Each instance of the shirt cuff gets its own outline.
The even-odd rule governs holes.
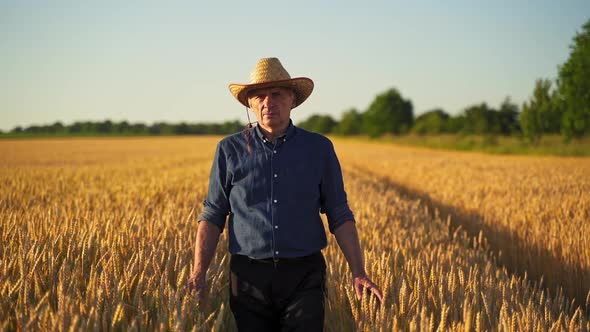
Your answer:
[[[221,213],[217,211],[213,208],[208,206],[206,206],[198,218],[199,222],[204,220],[213,224],[220,228],[220,231],[223,232],[227,215],[227,213]]]
[[[341,225],[350,220],[354,222],[354,216],[347,203],[341,205],[326,211],[328,221],[329,231],[333,234],[336,229]]]

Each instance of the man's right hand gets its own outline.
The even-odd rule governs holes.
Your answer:
[[[195,290],[200,304],[202,304],[205,297],[206,289],[206,272],[214,255],[215,249],[217,245],[219,237],[221,231],[219,227],[202,219],[199,223],[195,244],[194,264],[187,284],[189,291]]]
[[[188,288],[189,292],[193,290],[197,291],[196,292],[196,295],[200,305],[201,304],[202,304],[204,300],[205,294],[206,281],[204,276],[202,277],[195,275],[191,275],[188,280]]]

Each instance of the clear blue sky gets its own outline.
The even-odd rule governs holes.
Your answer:
[[[238,119],[245,122],[244,108],[228,93],[229,82],[247,83],[251,71],[260,57],[278,56],[292,76],[308,76],[316,82],[315,90],[310,99],[291,114],[296,123],[315,113],[330,114],[338,118],[344,110],[354,107],[363,112],[379,92],[394,87],[413,102],[415,115],[439,106],[453,115],[472,104],[486,102],[496,108],[507,95],[519,105],[530,97],[536,78],[556,78],[558,66],[567,59],[572,38],[590,16],[590,1],[364,1],[99,1],[58,1],[0,0],[0,129],[7,130],[19,125],[48,124],[59,120],[66,124],[81,120],[112,120],[151,123],[159,121],[215,122]]]

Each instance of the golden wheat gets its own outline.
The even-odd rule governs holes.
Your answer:
[[[571,290],[587,287],[588,248],[589,162],[579,159],[501,157],[422,150],[336,140],[336,145],[342,164],[351,207],[355,212],[368,273],[384,290],[384,301],[379,305],[373,296],[356,299],[346,262],[332,237],[325,251],[327,263],[326,331],[453,331],[516,330],[520,331],[589,330],[588,295],[573,302]],[[201,304],[184,286],[191,267],[196,218],[206,193],[211,160],[217,138],[129,138],[125,139],[93,139],[0,141],[0,330],[126,330],[235,331],[228,304],[227,233],[223,233],[208,274],[209,287]]]
[[[342,163],[349,167],[374,174],[411,198],[425,201],[434,212],[452,216],[454,227],[460,226],[474,236],[481,232],[494,251],[500,254],[500,261],[511,270],[522,275],[527,274],[552,289],[560,287],[579,304],[584,305],[590,293],[590,207],[590,159],[582,158],[503,156],[409,148],[383,144],[371,144],[344,140],[339,150]]]

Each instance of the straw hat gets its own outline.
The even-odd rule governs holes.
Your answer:
[[[248,92],[255,89],[274,87],[283,87],[290,88],[294,91],[296,96],[294,108],[301,104],[309,97],[313,90],[314,84],[311,79],[304,77],[291,78],[289,74],[285,69],[277,58],[264,58],[259,60],[251,75],[249,84],[241,84],[233,83],[229,85],[229,89],[233,96],[244,106],[249,107],[247,99]]]

